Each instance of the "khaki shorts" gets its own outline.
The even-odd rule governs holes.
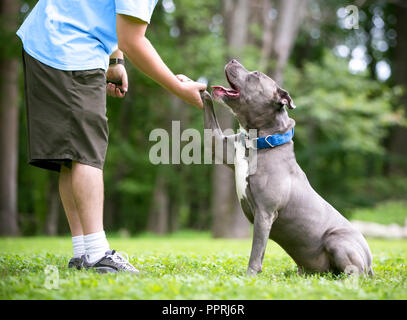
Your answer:
[[[108,126],[106,114],[106,77],[103,69],[97,69],[81,71],[64,71],[52,68],[40,62],[32,57],[23,50],[23,56],[28,137],[28,144],[29,164],[54,171],[60,171],[61,165],[71,167],[74,161],[102,169],[105,159],[108,142]]]

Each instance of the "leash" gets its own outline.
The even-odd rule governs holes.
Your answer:
[[[241,141],[244,147],[250,149],[248,148],[255,149],[260,149],[273,148],[287,143],[293,139],[294,135],[294,126],[291,130],[283,134],[279,134],[269,135],[265,137],[261,137],[252,139],[250,139],[246,133],[241,132]]]

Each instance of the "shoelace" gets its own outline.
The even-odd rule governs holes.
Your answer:
[[[111,256],[113,261],[121,265],[123,265],[123,267],[127,269],[133,270],[135,269],[129,262],[129,257],[127,253],[125,252],[118,252],[114,251],[113,255]],[[125,258],[122,256],[125,255]]]

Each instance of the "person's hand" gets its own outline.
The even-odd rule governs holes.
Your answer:
[[[200,96],[200,91],[206,90],[207,86],[207,85],[202,83],[196,82],[192,80],[186,76],[182,74],[178,74],[180,75],[176,75],[177,79],[181,82],[180,90],[179,91],[179,97],[185,101],[187,103],[191,105],[196,106],[201,109],[203,108],[203,103]]]
[[[127,73],[125,67],[121,64],[116,64],[114,65],[110,65],[106,73],[107,84],[106,87],[107,93],[109,96],[123,98],[128,90],[128,80]]]

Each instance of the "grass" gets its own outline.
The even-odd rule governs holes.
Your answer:
[[[109,242],[112,248],[126,251],[130,256],[130,260],[142,273],[137,276],[122,274],[98,274],[88,271],[69,270],[66,265],[71,254],[71,240],[67,237],[0,238],[0,299],[407,299],[407,241],[399,240],[369,240],[374,259],[375,276],[371,278],[355,278],[335,277],[331,274],[307,276],[297,276],[295,264],[287,254],[273,242],[269,242],[264,262],[263,273],[254,278],[249,278],[245,276],[251,243],[251,239],[239,240],[211,239],[208,233],[194,233],[187,232],[164,237],[145,235],[135,238],[125,238],[111,237]],[[49,276],[44,269],[48,265],[56,266],[59,274],[58,289],[47,289],[45,285]]]
[[[388,225],[395,223],[401,226],[404,226],[407,220],[407,201],[388,201],[379,204],[373,208],[366,208],[356,209],[352,212],[351,216],[351,220],[358,220],[362,221],[373,222]]]

